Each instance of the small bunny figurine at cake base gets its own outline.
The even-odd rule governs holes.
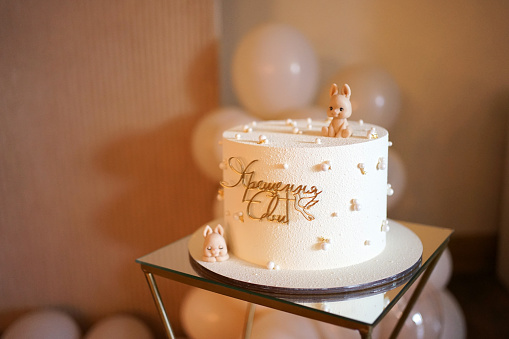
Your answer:
[[[203,255],[202,260],[208,262],[220,262],[229,259],[229,254],[228,256],[226,242],[224,238],[224,229],[219,223],[214,230],[208,225],[205,228],[203,233],[204,239],[205,237],[203,248]]]
[[[352,131],[348,125],[347,119],[352,115],[352,108],[350,100],[351,90],[347,84],[344,84],[340,94],[337,84],[333,83],[331,87],[330,92],[330,103],[327,115],[332,118],[329,127],[322,127],[322,136],[347,138],[351,136]]]

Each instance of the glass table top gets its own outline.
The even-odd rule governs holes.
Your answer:
[[[246,301],[318,320],[351,328],[362,327],[374,327],[389,311],[428,267],[432,261],[440,255],[446,247],[453,230],[449,229],[398,221],[417,235],[423,244],[422,265],[399,281],[394,281],[384,286],[378,287],[374,290],[365,290],[361,293],[312,296],[307,295],[303,299],[299,295],[291,296],[279,296],[257,292],[220,282],[200,276],[192,267],[187,247],[190,236],[185,237],[136,260],[146,272],[197,287]]]

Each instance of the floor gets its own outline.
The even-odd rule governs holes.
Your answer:
[[[471,275],[473,274],[454,275],[448,285],[448,289],[454,295],[461,306],[467,325],[467,339],[474,339],[509,338],[509,292],[496,278],[495,274],[487,273]]]

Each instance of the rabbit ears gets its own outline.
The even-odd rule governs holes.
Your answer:
[[[344,84],[341,90],[341,94],[345,96],[348,100],[350,98],[351,94],[351,90],[348,84]],[[338,95],[339,93],[339,89],[337,85],[338,84],[333,83],[331,86],[330,91],[330,96]]]
[[[222,236],[224,235],[224,230],[223,228],[219,223],[215,228],[214,230],[208,225],[205,227],[203,235],[205,237],[207,237],[209,234],[216,233]]]

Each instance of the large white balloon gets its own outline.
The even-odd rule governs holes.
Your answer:
[[[180,312],[181,322],[184,330],[188,337],[195,339],[207,339],[211,338],[234,339],[242,338],[246,311],[248,304],[244,301],[228,297],[197,288],[193,288],[185,295]]]
[[[280,111],[309,105],[314,99],[316,92],[318,77],[318,64],[313,48],[303,35],[293,27],[282,24],[265,24],[257,27],[246,35],[240,42],[235,51],[232,64],[232,76],[234,90],[239,100],[244,107],[258,117],[265,119],[273,119],[273,115]]]
[[[53,339],[58,338],[73,339],[77,339],[81,338],[81,332],[75,320],[65,313],[57,310],[42,310],[29,313],[19,318],[5,330],[2,339]]]
[[[443,310],[443,330],[440,339],[465,339],[467,331],[465,319],[461,308],[454,296],[447,290],[441,290],[440,294]]]
[[[224,107],[211,111],[199,121],[192,133],[192,155],[195,163],[204,175],[212,181],[219,182],[222,177],[222,172],[219,166],[222,160],[222,148],[219,143],[222,139],[222,134],[224,130],[239,125],[251,123],[256,119],[248,114],[242,109],[234,107]]]
[[[443,325],[442,305],[440,296],[438,291],[428,284],[419,297],[406,320],[399,334],[398,338],[427,339],[439,339],[442,331]],[[390,311],[384,319],[380,323],[379,333],[381,338],[388,338],[392,332],[406,305],[409,297],[407,293]]]
[[[352,90],[351,99],[353,113],[350,119],[357,120],[361,119],[366,122],[371,123],[387,128],[391,128],[397,119],[401,106],[401,96],[399,88],[397,84],[390,74],[383,69],[371,66],[353,66],[341,70],[330,79],[330,83],[326,84],[320,93],[319,100],[319,104],[324,105],[328,105],[329,99],[329,90],[331,83],[343,84],[347,83]]]
[[[118,314],[104,318],[93,325],[83,338],[86,339],[152,339],[154,338],[150,330],[145,323],[136,317],[125,314]]]
[[[392,195],[388,196],[387,201],[387,207],[390,211],[400,200],[403,196],[406,185],[406,170],[405,165],[399,154],[391,148],[389,151],[388,168],[388,182],[391,186],[392,191]]]
[[[251,339],[320,339],[320,336],[315,326],[315,322],[313,320],[288,313],[280,311],[270,311],[255,320],[252,328]]]

